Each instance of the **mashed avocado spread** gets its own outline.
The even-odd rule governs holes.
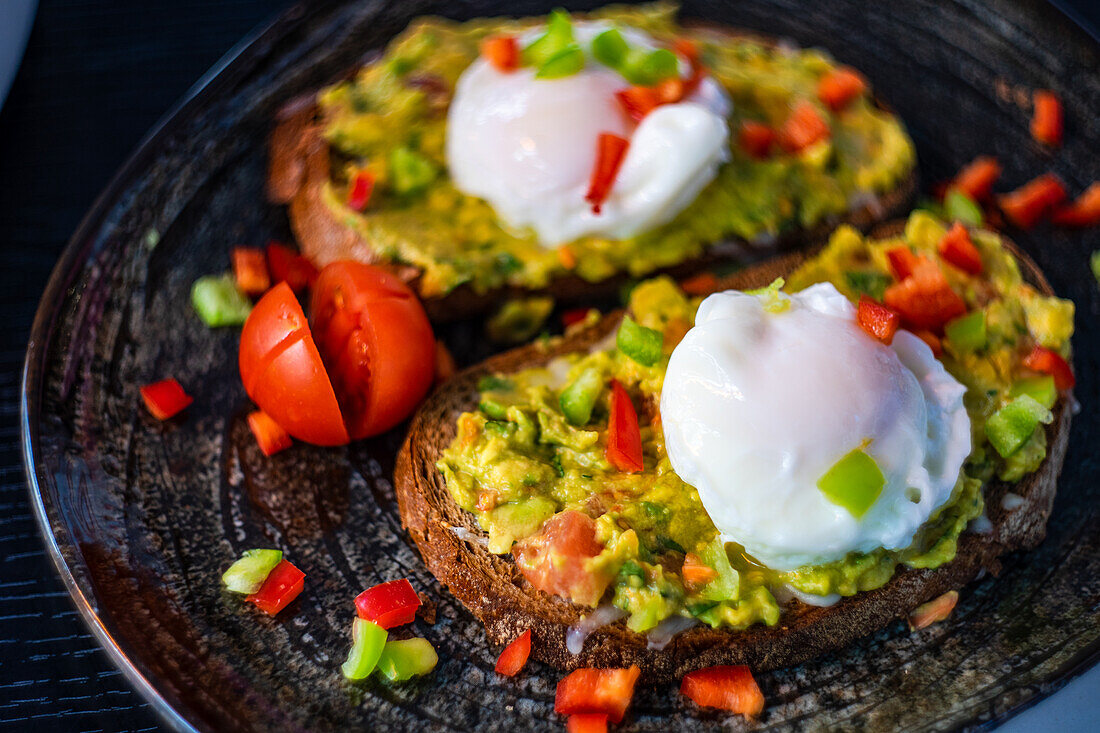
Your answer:
[[[1048,378],[1026,370],[1021,359],[1038,343],[1068,356],[1074,309],[1071,302],[1041,295],[1023,281],[1017,265],[996,234],[976,229],[971,235],[984,263],[980,275],[970,275],[943,261],[937,250],[946,226],[928,213],[916,212],[898,238],[871,241],[847,226],[836,230],[825,250],[790,276],[786,289],[794,291],[827,280],[853,301],[864,293],[881,298],[883,289],[895,282],[885,252],[900,245],[937,263],[974,318],[980,312],[984,325],[981,340],[948,324],[941,358],[947,370],[967,388],[965,404],[972,423],[974,447],[949,501],[921,527],[909,548],[850,555],[841,561],[780,572],[762,566],[735,544],[723,545],[694,488],[677,478],[666,455],[658,405],[669,354],[692,324],[700,299],[687,297],[673,281],[663,277],[640,283],[630,294],[627,319],[612,336],[587,351],[556,358],[544,367],[483,378],[479,409],[459,417],[456,438],[437,463],[457,504],[474,514],[489,536],[490,551],[514,554],[525,576],[545,579],[546,566],[559,573],[570,564],[557,520],[572,513],[595,526],[590,550],[579,566],[589,583],[553,586],[576,602],[593,606],[605,598],[629,614],[628,626],[641,632],[674,615],[695,618],[714,627],[743,628],[755,623],[776,624],[781,610],[772,590],[789,587],[808,594],[848,596],[886,584],[899,565],[915,568],[936,567],[954,558],[958,536],[983,510],[982,485],[995,476],[1014,482],[1038,467],[1047,452],[1042,424],[1006,456],[991,447],[985,423],[1023,391],[1050,407],[1056,395]],[[610,384],[614,379],[628,391],[638,413],[644,456],[644,469],[636,473],[619,472],[606,458]],[[539,549],[549,549],[550,565],[535,567]]]
[[[422,271],[421,291],[424,296],[443,295],[464,282],[480,292],[507,284],[537,289],[568,270],[591,282],[625,271],[636,277],[699,255],[706,246],[732,236],[763,241],[790,229],[811,226],[845,212],[867,196],[891,190],[910,173],[915,161],[913,146],[899,121],[863,95],[837,113],[818,102],[817,82],[837,66],[823,51],[770,48],[748,39],[720,38],[676,25],[674,5],[661,3],[632,7],[614,6],[590,14],[619,26],[641,29],[665,46],[685,37],[695,40],[705,69],[726,88],[735,109],[729,121],[731,159],[689,207],[667,224],[622,242],[588,237],[553,250],[542,247],[531,233],[504,228],[487,202],[459,193],[448,178],[444,151],[447,111],[459,75],[478,57],[480,41],[497,33],[514,33],[545,22],[545,18],[478,20],[462,23],[433,18],[419,20],[390,43],[381,57],[365,66],[353,79],[326,89],[319,98],[325,136],[334,150],[332,178],[324,199],[337,218],[359,232],[383,258],[416,266]],[[830,137],[795,154],[776,153],[762,160],[752,158],[736,141],[743,121],[763,122],[775,130],[785,121],[794,104],[809,101],[830,127]],[[361,169],[373,174],[377,183],[369,206],[362,214],[344,205],[350,180]]]

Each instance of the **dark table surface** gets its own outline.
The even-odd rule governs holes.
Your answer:
[[[51,268],[82,215],[143,135],[206,70],[253,28],[289,4],[288,0],[42,0],[21,70],[0,113],[0,313],[0,479],[0,730],[159,731],[158,720],[84,628],[49,560],[30,511],[20,455],[18,413],[20,371],[30,324]],[[1100,24],[1100,5],[1093,0],[1065,1],[1072,16],[1095,28]]]

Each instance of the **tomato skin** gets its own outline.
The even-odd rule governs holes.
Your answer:
[[[330,446],[347,444],[349,438],[333,388],[309,329],[305,315],[289,285],[283,281],[266,293],[254,307],[242,329],[239,352],[239,369],[246,392],[254,402],[291,436],[315,445]]]
[[[588,571],[585,566],[587,560],[599,554],[604,546],[596,540],[596,526],[594,520],[579,511],[567,510],[548,519],[537,534],[517,542],[511,549],[518,568],[532,586],[549,594],[561,596],[583,605],[596,606],[612,578],[607,572]]]
[[[431,387],[435,374],[436,344],[432,329],[422,306],[411,289],[399,278],[386,270],[354,261],[337,261],[322,269],[313,287],[311,305],[313,332],[344,413],[348,435],[356,440],[379,434],[393,427],[409,416]]]

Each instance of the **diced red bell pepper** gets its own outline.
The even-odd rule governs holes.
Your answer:
[[[529,657],[531,649],[531,632],[529,628],[513,641],[504,649],[499,657],[495,667],[495,672],[509,677],[514,676],[524,667]]]
[[[265,456],[270,456],[292,446],[292,440],[289,434],[268,415],[262,411],[258,410],[249,414],[248,419],[249,426],[261,450]]]
[[[247,596],[246,600],[255,605],[261,610],[272,616],[276,615],[300,594],[303,589],[305,574],[288,561],[284,559],[273,569],[257,592]]]
[[[373,175],[368,171],[361,171],[355,173],[350,184],[347,201],[347,205],[355,211],[363,211],[369,202],[374,187],[375,179]]]
[[[1055,351],[1036,345],[1031,352],[1023,359],[1023,365],[1027,368],[1037,372],[1050,375],[1054,378],[1055,386],[1060,390],[1072,388],[1075,384],[1075,377],[1069,363]]]
[[[709,294],[715,292],[719,286],[719,281],[716,275],[710,272],[702,272],[686,279],[680,282],[680,287],[686,294],[696,296]]]
[[[655,87],[656,94],[660,104],[673,104],[681,101],[685,95],[685,84],[684,80],[678,77],[670,77],[658,83]]]
[[[914,334],[928,345],[934,356],[939,357],[943,355],[943,348],[941,339],[930,330],[925,329],[915,331]]]
[[[857,320],[861,328],[872,337],[886,344],[890,344],[900,324],[900,316],[894,311],[879,303],[866,295],[861,295],[857,310]]]
[[[1063,183],[1056,175],[1048,173],[1034,179],[1030,182],[1010,193],[1000,196],[998,202],[1001,209],[1011,222],[1020,228],[1029,229],[1034,226],[1046,212],[1061,203],[1067,197]]]
[[[421,603],[409,580],[403,578],[374,586],[362,592],[355,600],[358,617],[373,622],[386,630],[412,622]]]
[[[823,140],[828,140],[831,134],[828,123],[821,115],[817,108],[810,101],[802,100],[795,105],[787,119],[779,129],[777,135],[777,140],[780,146],[789,153],[797,153]]]
[[[592,713],[599,714],[606,714],[612,722],[620,723],[632,699],[635,684],[640,674],[640,670],[636,665],[626,669],[602,669],[584,668],[575,670],[560,681],[556,690],[555,711],[564,715],[572,715]]]
[[[193,402],[193,398],[186,393],[176,379],[169,378],[139,388],[141,395],[149,412],[159,420],[167,420],[180,412]]]
[[[601,133],[598,138],[596,162],[592,174],[588,191],[585,198],[592,206],[593,213],[599,214],[603,202],[607,199],[613,186],[619,169],[626,155],[630,143],[627,139],[611,133]]]
[[[698,46],[693,40],[685,38],[677,38],[673,45],[673,50],[694,66],[700,62],[700,56]]]
[[[584,321],[591,309],[582,307],[568,310],[563,312],[561,315],[563,326],[568,327]]]
[[[507,73],[513,71],[519,67],[520,55],[519,47],[516,38],[510,35],[499,35],[485,39],[481,45],[481,55],[495,68],[499,71]]]
[[[898,281],[902,281],[911,275],[923,258],[915,254],[909,247],[903,245],[887,250],[886,255],[892,273]]]
[[[611,401],[607,443],[605,454],[608,461],[619,470],[628,473],[640,472],[643,467],[643,453],[637,414],[629,395],[617,380],[611,380]]]
[[[764,159],[769,156],[776,139],[776,133],[772,128],[761,122],[746,120],[741,123],[738,138],[739,145],[752,157],[758,159]]]
[[[946,322],[966,312],[966,305],[960,296],[952,290],[942,271],[935,263],[922,259],[909,277],[887,288],[884,295],[884,301],[887,306],[899,313],[904,323],[916,329],[926,329],[936,332],[940,331]]]
[[[817,88],[817,96],[821,102],[834,111],[838,111],[847,106],[866,91],[867,87],[866,81],[861,74],[848,67],[841,67],[830,72],[820,79]]]
[[[250,296],[260,295],[268,290],[271,284],[266,258],[263,251],[256,248],[237,247],[232,250],[231,256],[234,273],[238,289]]]
[[[558,247],[556,251],[560,264],[566,269],[571,270],[575,268],[577,264],[577,258],[571,247],[566,244]]]
[[[312,286],[318,275],[318,270],[308,259],[287,246],[275,241],[270,241],[266,249],[268,266],[273,280],[276,284],[285,281],[295,293]]]
[[[626,89],[620,90],[615,93],[616,98],[627,113],[634,121],[640,121],[661,103],[658,93],[654,88],[643,86],[633,86]]]
[[[1059,97],[1049,90],[1036,90],[1033,95],[1034,110],[1030,128],[1032,136],[1038,142],[1051,146],[1059,146],[1063,138],[1063,109]]]
[[[1002,168],[996,158],[989,156],[980,156],[959,171],[950,186],[958,189],[975,201],[983,201],[988,199],[992,192],[992,187],[1002,172]]]
[[[577,714],[569,716],[567,722],[567,733],[606,733],[607,729],[608,716],[604,714],[599,714],[590,713],[586,714]]]
[[[763,711],[765,702],[763,695],[747,666],[717,666],[693,671],[684,676],[681,683],[681,693],[702,707],[713,707],[737,713],[750,718],[756,717]]]
[[[1100,223],[1100,182],[1094,182],[1079,196],[1075,199],[1073,203],[1055,210],[1051,217],[1052,222],[1061,226],[1073,226],[1077,227],[1094,226]]]
[[[977,275],[982,271],[983,265],[980,253],[974,244],[966,227],[961,222],[955,222],[938,244],[938,251],[943,259],[954,266],[972,275]]]
[[[718,577],[717,571],[704,563],[698,555],[689,552],[685,556],[681,569],[681,575],[686,586],[690,589],[700,588],[706,585]]]

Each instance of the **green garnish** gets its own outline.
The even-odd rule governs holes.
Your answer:
[[[634,361],[642,366],[651,367],[661,359],[663,338],[660,332],[637,324],[630,316],[624,316],[617,334],[616,343],[619,350]]]
[[[242,325],[251,311],[252,303],[237,287],[235,279],[231,274],[200,277],[193,285],[191,291],[192,305],[204,323],[210,327],[235,326]]]
[[[222,576],[222,581],[230,592],[242,594],[251,594],[257,592],[273,569],[282,561],[283,554],[280,550],[260,549],[251,549],[244,552],[241,558],[234,562]]]
[[[817,486],[829,501],[845,508],[858,520],[870,509],[881,494],[885,483],[885,477],[874,459],[861,449],[855,449],[844,456],[825,473],[817,482]]]

